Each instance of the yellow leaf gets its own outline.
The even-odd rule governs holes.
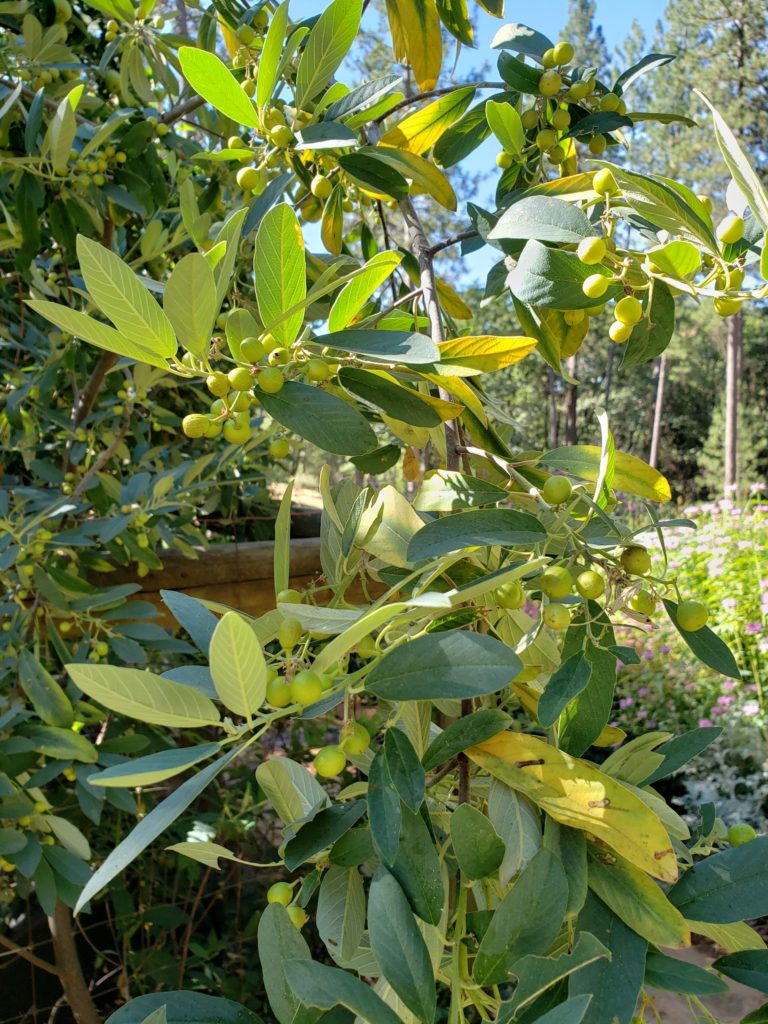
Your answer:
[[[455,319],[460,320],[467,320],[472,319],[473,313],[471,309],[458,294],[453,287],[443,280],[436,278],[435,281],[438,298],[441,305],[448,314]]]
[[[449,340],[440,344],[441,358],[441,366],[447,364],[466,368],[466,376],[503,369],[518,362],[531,352],[537,346],[537,340],[529,337],[510,337],[486,335],[480,335]]]
[[[527,189],[522,194],[520,198],[535,195],[558,196],[567,196],[574,201],[594,197],[594,190],[592,185],[593,173],[582,172],[540,183]]]
[[[457,210],[457,198],[452,186],[446,177],[436,166],[417,154],[391,146],[378,145],[377,154],[381,160],[391,166],[413,182],[418,192],[428,194],[444,207],[452,211]]]
[[[333,255],[340,256],[342,251],[343,216],[342,203],[345,195],[342,188],[338,183],[333,189],[324,206],[321,225],[321,239],[327,251]]]
[[[553,818],[563,824],[589,832],[638,868],[663,881],[674,882],[678,874],[676,858],[670,839],[659,818],[636,796],[616,781],[587,762],[569,755],[540,739],[526,734],[507,732],[466,751],[469,757],[513,789],[527,796]]]
[[[241,46],[241,44],[232,30],[222,21],[219,21],[220,26],[224,43],[230,57],[231,59],[237,53]]]
[[[626,737],[626,733],[621,729],[615,726],[607,725],[602,731],[592,745],[601,748],[613,746],[622,742]]]
[[[381,559],[391,565],[403,568],[409,568],[410,564],[405,557],[405,552],[411,538],[424,524],[407,499],[391,486],[387,485],[378,494],[375,500],[364,512],[360,520],[355,540],[356,544],[370,554]]]
[[[395,58],[398,62],[411,65],[420,90],[427,91],[435,87],[442,65],[442,42],[440,22],[434,0],[387,0],[386,4],[393,44]]]
[[[616,451],[613,484],[615,490],[627,492],[652,501],[671,501],[671,492],[669,484],[665,477],[640,459],[621,451]],[[601,450],[599,446],[585,445],[575,445],[557,449],[543,456],[541,461],[549,468],[563,469],[582,480],[596,482],[600,473]]]
[[[441,375],[424,373],[422,376],[451,394],[456,398],[478,418],[484,426],[488,423],[486,411],[475,390],[465,381],[459,377],[445,377]]]
[[[392,433],[406,444],[412,445],[417,448],[424,448],[430,436],[429,428],[423,427],[417,427],[381,413],[380,416],[381,420],[388,426]]]
[[[383,135],[380,141],[383,146],[391,146],[420,155],[431,149],[445,131],[462,115],[469,104],[474,93],[473,87],[466,87],[444,96],[406,117]]]
[[[415,450],[412,446],[408,446],[405,451],[403,457],[403,473],[407,482],[419,482],[423,476],[422,471],[421,462]]]
[[[690,932],[680,911],[671,903],[658,885],[643,871],[639,870],[623,858],[601,850],[593,844],[589,844],[589,885],[601,900],[627,925],[648,941],[662,947],[684,947],[690,945]]]
[[[766,944],[759,934],[749,925],[745,922],[740,922],[725,924],[687,920],[686,923],[693,933],[707,937],[730,953],[734,953],[752,949],[766,949]]]

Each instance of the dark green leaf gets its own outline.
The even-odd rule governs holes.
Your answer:
[[[529,550],[536,544],[546,539],[546,531],[539,521],[531,514],[513,509],[482,509],[458,513],[435,520],[427,524],[414,535],[408,545],[407,553],[409,560],[415,562],[436,557],[465,548],[481,546],[501,546],[507,548],[522,546]]]
[[[2,827],[0,830],[0,856],[5,856],[17,853],[24,849],[27,844],[27,839],[22,831],[15,829]]]
[[[405,365],[424,365],[440,361],[440,351],[430,337],[413,332],[384,330],[364,330],[348,329],[320,336],[312,340],[317,344],[345,354],[359,355],[364,358],[387,363],[399,363]]]
[[[65,728],[71,726],[74,716],[72,705],[61,687],[29,650],[22,650],[19,656],[18,667],[19,682],[21,686],[40,719],[47,725]]]
[[[612,91],[621,94],[627,90],[635,80],[645,73],[656,68],[664,65],[676,59],[676,55],[670,54],[651,53],[644,56],[638,61],[619,75],[614,84]]]
[[[582,290],[583,282],[592,274],[599,273],[609,278],[611,272],[599,266],[587,266],[581,262],[576,254],[550,248],[532,239],[526,244],[514,269],[509,276],[508,285],[514,296],[522,302],[530,306],[566,310],[587,308],[595,304],[595,299],[587,297]],[[621,285],[610,284],[600,302],[616,298],[621,292]]]
[[[414,812],[418,811],[424,801],[425,791],[425,772],[417,754],[404,731],[396,728],[389,728],[385,734],[383,747],[386,769],[393,787],[404,804]]]
[[[401,823],[397,855],[390,870],[400,884],[415,914],[430,924],[436,924],[440,921],[444,902],[443,882],[440,859],[429,830],[421,814],[415,814],[401,804]]]
[[[286,867],[292,871],[299,867],[311,857],[332,845],[355,824],[364,814],[366,810],[365,801],[359,800],[343,804],[335,804],[319,813],[309,822],[301,827],[297,835],[286,844],[283,857]]]
[[[593,996],[587,994],[573,997],[550,1010],[540,1017],[536,1018],[535,1024],[579,1024],[583,1021]]]
[[[376,851],[384,863],[391,866],[397,858],[401,819],[401,803],[387,770],[384,751],[380,749],[374,757],[369,773],[367,798],[369,819],[373,844]]]
[[[483,708],[451,724],[432,741],[421,760],[424,768],[429,771],[443,764],[463,751],[487,740],[508,728],[511,722],[510,716],[500,709],[492,708]]]
[[[339,157],[338,162],[342,169],[363,188],[379,193],[397,200],[405,199],[408,194],[409,185],[405,177],[386,163],[375,158],[373,147],[366,147],[364,151],[346,154]]]
[[[653,296],[647,315],[634,327],[631,335],[623,350],[622,367],[635,365],[652,360],[666,350],[672,338],[675,324],[675,301],[667,285],[662,281],[656,280],[653,285]]]
[[[484,100],[469,110],[443,133],[434,147],[432,152],[435,162],[445,168],[453,166],[474,151],[491,133],[487,120],[485,110],[486,101]],[[492,99],[500,99],[505,94],[498,94]]]
[[[319,388],[291,380],[276,394],[260,393],[261,403],[269,415],[278,422],[322,450],[341,455],[361,455],[376,448],[376,436],[364,416],[347,402]]]
[[[325,114],[328,119],[339,120],[346,116],[375,103],[379,99],[391,92],[403,82],[400,75],[386,75],[360,85],[353,89],[340,99],[330,105]]]
[[[407,899],[396,879],[390,874],[382,871],[375,876],[370,886],[368,908],[368,920],[372,950],[385,978],[402,1001],[423,1024],[432,1024],[436,1007],[436,992],[430,955]]]
[[[656,748],[656,753],[664,755],[664,761],[649,777],[642,782],[642,786],[648,786],[660,779],[673,774],[695,757],[720,736],[723,730],[719,727],[699,727],[673,738]]]
[[[700,661],[717,672],[730,678],[741,680],[741,673],[734,656],[726,644],[711,630],[706,626],[696,631],[683,630],[677,623],[677,603],[665,598],[663,602],[669,616],[683,640]]]
[[[280,1024],[313,1024],[322,1016],[319,1011],[302,1006],[303,1001],[286,975],[286,965],[312,959],[309,947],[292,922],[285,908],[280,904],[268,904],[261,916],[258,927],[258,950],[260,967],[271,1010]]]
[[[433,700],[482,696],[504,688],[521,670],[522,664],[511,649],[492,637],[466,631],[455,631],[444,633],[433,633],[411,640],[392,649],[376,664],[366,679],[366,689],[385,700]]]
[[[450,830],[454,853],[464,879],[473,881],[488,877],[499,868],[505,854],[505,845],[486,815],[469,803],[459,805],[450,817]]]
[[[568,660],[563,662],[547,683],[546,688],[539,701],[537,716],[541,724],[547,728],[553,725],[565,709],[588,685],[592,674],[592,664],[581,651],[571,656]]]
[[[712,965],[713,969],[740,983],[763,993],[768,993],[768,949],[751,949],[741,951],[718,958]]]
[[[686,872],[668,894],[670,900],[684,915],[687,919],[719,923],[731,923],[768,915],[768,872],[764,871],[768,851],[768,836],[761,836],[742,846],[729,848],[698,862]]]
[[[316,1007],[320,1010],[329,1010],[338,1005],[343,1005],[368,1024],[402,1024],[399,1017],[390,1009],[370,987],[349,973],[306,959],[285,961],[284,968],[287,982],[298,1000],[307,1007]]]
[[[179,623],[183,627],[200,651],[207,657],[211,639],[215,630],[218,621],[215,615],[198,600],[180,592],[165,590],[161,590],[160,594],[164,602]]]
[[[395,444],[388,444],[362,456],[352,457],[350,461],[362,472],[375,475],[381,474],[396,464],[400,458],[401,448]]]
[[[131,1000],[108,1017],[108,1024],[143,1024],[147,1017],[164,1007],[167,1024],[229,1024],[260,1024],[260,1018],[244,1006],[234,1001],[193,991],[165,991],[139,996]]]
[[[417,392],[410,388],[401,386],[371,371],[349,367],[343,367],[338,374],[340,383],[350,392],[376,408],[384,411],[387,415],[415,426],[433,427],[439,425],[442,421],[435,409],[423,400]]]
[[[354,828],[339,839],[332,848],[329,857],[331,863],[344,868],[356,867],[374,858],[374,852],[371,829],[362,827]]]
[[[501,52],[497,64],[500,76],[506,84],[519,93],[534,95],[539,95],[539,84],[542,71],[524,63],[506,52]]]
[[[426,475],[413,502],[413,507],[420,512],[441,512],[497,504],[506,497],[508,492],[497,484],[456,471],[444,470],[433,470]]]
[[[650,949],[646,958],[645,977],[644,983],[648,987],[698,996],[716,994],[728,991],[728,986],[713,973],[686,961],[668,956],[654,949]]]
[[[620,114],[616,112],[598,112],[584,117],[575,122],[569,131],[565,133],[565,138],[579,138],[583,140],[589,137],[599,134],[606,135],[621,128],[632,127],[633,122],[629,116]]]
[[[588,610],[592,620],[591,629],[593,639],[584,637],[585,612],[580,612],[567,632],[562,657],[566,660],[582,649],[591,667],[591,675],[586,687],[566,710],[561,732],[561,744],[563,749],[576,756],[581,756],[600,734],[610,718],[616,680],[616,656],[608,649],[614,643],[614,635],[610,620],[600,606],[591,601]]]

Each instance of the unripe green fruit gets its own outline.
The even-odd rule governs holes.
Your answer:
[[[300,704],[303,708],[315,703],[322,697],[323,689],[321,677],[315,672],[309,669],[305,669],[298,672],[290,684],[291,694],[294,702]]]
[[[327,363],[323,359],[313,358],[307,362],[306,369],[307,375],[310,380],[317,383],[327,380],[330,376],[330,370]]]
[[[343,734],[341,745],[344,751],[351,755],[356,756],[360,755],[366,751],[370,745],[370,735],[367,729],[358,722],[349,723]]]
[[[720,317],[729,317],[738,313],[741,307],[741,300],[735,298],[721,297],[714,298],[713,303],[714,310]]]
[[[263,122],[266,129],[270,129],[281,125],[285,125],[285,117],[281,109],[277,107],[272,107],[268,110],[267,110],[264,116]]]
[[[219,421],[208,418],[208,424],[206,430],[205,437],[210,438],[214,438],[222,434],[223,430],[223,423]]]
[[[277,633],[277,639],[283,649],[287,651],[292,650],[302,635],[303,631],[301,624],[297,618],[287,617],[281,623]]]
[[[308,915],[302,907],[294,906],[288,906],[286,911],[291,921],[298,931],[306,924],[309,919]]]
[[[740,846],[750,842],[757,838],[756,830],[750,825],[746,823],[739,823],[729,827],[727,834],[728,841],[732,847]]]
[[[321,174],[316,174],[312,180],[310,190],[314,196],[322,201],[326,199],[330,196],[333,187],[331,182],[328,178]]]
[[[267,903],[278,903],[286,907],[289,906],[293,899],[293,888],[288,882],[278,882],[270,886],[267,892]]]
[[[236,30],[236,38],[245,45],[250,45],[255,38],[256,34],[252,26],[247,24],[239,26]]]
[[[286,588],[277,593],[276,598],[278,604],[282,603],[299,604],[302,602],[302,594],[297,590],[293,588]]]
[[[652,616],[656,608],[656,600],[652,594],[646,590],[640,590],[629,600],[629,606],[632,610],[648,617]]]
[[[514,158],[512,154],[502,149],[496,156],[495,161],[497,166],[501,169],[507,169],[512,166],[514,162]]]
[[[496,588],[493,592],[493,596],[497,604],[504,609],[516,610],[520,608],[525,604],[526,596],[525,592],[521,584],[517,581],[509,581]]]
[[[587,277],[582,284],[582,289],[585,295],[589,298],[599,298],[607,291],[609,284],[608,278],[601,274],[594,274]]]
[[[703,628],[707,623],[709,616],[708,610],[704,604],[694,600],[687,600],[682,602],[678,605],[676,618],[678,626],[687,632],[695,632]]]
[[[550,598],[557,601],[563,599],[571,593],[573,586],[573,577],[567,569],[561,566],[550,566],[542,573],[538,581],[541,591]]]
[[[539,112],[534,108],[529,108],[522,113],[521,118],[521,122],[525,130],[530,130],[534,128],[538,125],[540,119],[539,116]]]
[[[544,51],[541,58],[543,67],[545,68],[553,68],[555,65],[555,51],[553,46]]]
[[[340,746],[329,746],[320,749],[314,758],[313,763],[317,775],[323,778],[329,778],[339,775],[344,769],[346,765],[346,756],[343,750]]]
[[[231,444],[242,444],[249,440],[251,433],[250,425],[246,424],[239,424],[233,421],[227,421],[223,427],[223,435],[226,441]]]
[[[569,64],[573,59],[575,51],[571,43],[563,41],[556,43],[554,50],[555,65],[561,66]]]
[[[290,145],[293,140],[293,134],[288,126],[279,124],[270,130],[269,135],[271,141],[279,148],[284,148]]]
[[[225,396],[230,391],[230,383],[227,374],[218,371],[209,375],[206,380],[206,385],[210,393],[220,398]]]
[[[578,101],[584,99],[589,93],[591,91],[587,82],[583,81],[577,81],[570,86],[569,93],[569,98]]]
[[[597,600],[605,591],[605,584],[603,578],[596,572],[592,570],[586,570],[579,574],[576,580],[576,588],[579,594],[584,598],[590,600]]]
[[[617,111],[620,104],[620,97],[611,91],[601,97],[599,104],[599,110],[606,112],[613,112]]]
[[[201,414],[191,414],[184,417],[182,421],[182,430],[187,437],[194,438],[199,438],[204,436],[207,428],[207,417]]]
[[[288,456],[290,452],[290,442],[285,438],[275,438],[270,442],[269,449],[269,455],[276,459],[282,459]]]
[[[641,545],[630,545],[623,550],[620,557],[620,562],[624,570],[629,574],[639,576],[644,576],[651,570],[651,559],[647,549]]]
[[[619,193],[619,187],[610,169],[606,168],[602,168],[594,174],[592,185],[596,193],[600,195],[613,195]]]
[[[571,115],[566,109],[557,109],[553,114],[551,118],[551,123],[554,129],[558,131],[565,131],[570,126],[571,120]]]
[[[238,136],[230,136],[227,141],[227,149],[246,149],[246,144],[243,139]]]
[[[539,81],[539,91],[542,96],[552,96],[558,93],[562,85],[562,79],[559,73],[552,70],[548,70],[543,73]]]
[[[243,359],[253,364],[257,363],[264,357],[264,348],[260,340],[255,337],[247,337],[241,342],[240,349],[240,354]]]
[[[243,167],[237,172],[236,179],[238,185],[245,191],[250,191],[256,188],[261,181],[261,176],[258,170],[253,167]]]
[[[280,676],[268,682],[266,689],[266,699],[269,704],[275,707],[280,708],[286,707],[292,703],[292,695],[290,686]]]
[[[588,144],[588,148],[591,154],[596,155],[602,154],[607,149],[607,141],[604,135],[598,134],[591,138]]]
[[[561,631],[566,629],[570,624],[570,614],[567,608],[561,604],[548,604],[542,611],[542,620],[551,630]]]
[[[571,497],[573,490],[571,482],[566,476],[554,475],[548,478],[542,486],[540,493],[544,500],[551,505],[558,505],[564,503]]]
[[[726,279],[725,283],[728,290],[736,290],[740,289],[743,283],[745,275],[745,269],[741,266],[735,266],[730,268],[726,272]]]
[[[252,397],[248,391],[234,392],[228,393],[227,402],[230,410],[237,413],[241,413],[247,411],[250,407]]]
[[[364,660],[368,660],[374,657],[378,653],[374,637],[369,635],[362,638],[357,644],[355,649],[359,657]]]
[[[290,361],[290,352],[285,347],[278,347],[270,351],[267,357],[267,361],[270,366],[279,366],[284,365]]]
[[[617,344],[621,344],[627,341],[631,335],[633,330],[632,325],[627,324],[617,321],[613,321],[609,327],[609,336],[611,340]]]
[[[227,375],[230,386],[233,390],[242,392],[250,390],[253,385],[253,378],[249,370],[244,367],[237,367],[229,371]]]
[[[547,159],[554,164],[562,164],[566,157],[566,152],[564,147],[558,144],[547,151]]]
[[[582,240],[579,244],[577,250],[577,254],[581,262],[587,265],[595,265],[601,263],[605,256],[607,251],[606,244],[602,238],[596,236],[592,236]]]
[[[617,321],[632,326],[638,323],[643,318],[643,307],[639,300],[634,296],[625,296],[616,303],[614,314]]]
[[[707,195],[699,194],[697,198],[701,203],[704,207],[707,213],[711,216],[713,209],[713,203],[711,198]]]
[[[250,79],[246,79],[239,84],[244,93],[250,98],[254,97],[256,90],[256,85],[254,81]]]
[[[536,145],[541,151],[545,151],[553,147],[557,141],[555,132],[552,129],[546,128],[538,132],[536,138]]]
[[[721,243],[726,244],[732,244],[737,242],[743,237],[744,231],[744,221],[740,216],[733,214],[729,214],[720,223],[716,229],[716,234]]]
[[[281,390],[284,384],[284,378],[281,370],[277,367],[266,367],[260,373],[257,378],[258,386],[265,392],[269,394],[275,394]]]

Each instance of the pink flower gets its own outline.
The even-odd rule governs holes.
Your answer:
[[[760,704],[756,701],[746,701],[742,707],[742,714],[752,717],[758,715],[760,712]]]
[[[758,622],[753,622],[745,625],[745,632],[749,634],[756,634],[762,632],[762,623]]]
[[[637,694],[639,697],[643,697],[649,694],[650,690],[646,687],[642,687],[638,689]]]
[[[738,603],[735,598],[727,597],[722,600],[722,607],[724,608],[731,609],[736,608]]]
[[[634,705],[634,699],[631,697],[626,697],[619,700],[619,707],[623,709],[629,708]]]
[[[705,728],[712,727],[713,723],[709,718],[702,718],[698,720],[698,728]]]
[[[648,715],[648,711],[644,709],[641,709],[637,711],[637,718],[639,719],[643,719],[647,717]]]

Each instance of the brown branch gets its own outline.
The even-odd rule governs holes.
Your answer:
[[[159,119],[159,123],[168,125],[184,117],[204,104],[205,100],[199,96],[195,96],[179,103]]]
[[[436,773],[426,779],[426,788],[430,788],[438,783],[452,771],[457,765],[458,758],[455,757],[450,760]]]
[[[179,960],[179,967],[178,984],[180,989],[184,987],[184,979],[190,944],[195,926],[195,916],[199,907],[205,891],[205,888],[213,870],[209,866],[204,873],[196,892],[191,910],[189,915],[189,919],[182,942],[182,948]]]
[[[469,229],[461,232],[431,246],[428,251],[432,257],[443,250],[461,242],[479,237],[479,232],[473,229]]]
[[[69,496],[69,501],[73,502],[77,500],[83,495],[91,481],[101,468],[106,465],[119,448],[128,431],[132,409],[132,404],[126,404],[121,425],[115,437],[108,447],[101,452],[80,480]]]
[[[434,98],[450,94],[465,88],[484,89],[509,89],[505,82],[466,82],[450,86],[437,88],[406,97],[395,104],[384,113],[371,121],[370,124],[377,125],[381,123],[389,116],[401,109],[426,99]]]
[[[53,915],[48,918],[56,963],[60,973],[61,984],[69,1006],[78,1024],[102,1024],[102,1019],[96,1008],[83,974],[72,929],[72,919],[71,910],[61,900],[57,900]]]
[[[457,757],[459,778],[458,779],[458,800],[459,804],[468,803],[470,799],[470,767],[469,760],[465,753],[460,753]],[[470,698],[461,700],[461,718],[466,717],[473,713],[473,700]]]
[[[0,946],[8,950],[38,968],[49,973],[60,977],[62,972],[59,967],[35,955],[29,948],[21,946],[4,936],[0,934]]]

